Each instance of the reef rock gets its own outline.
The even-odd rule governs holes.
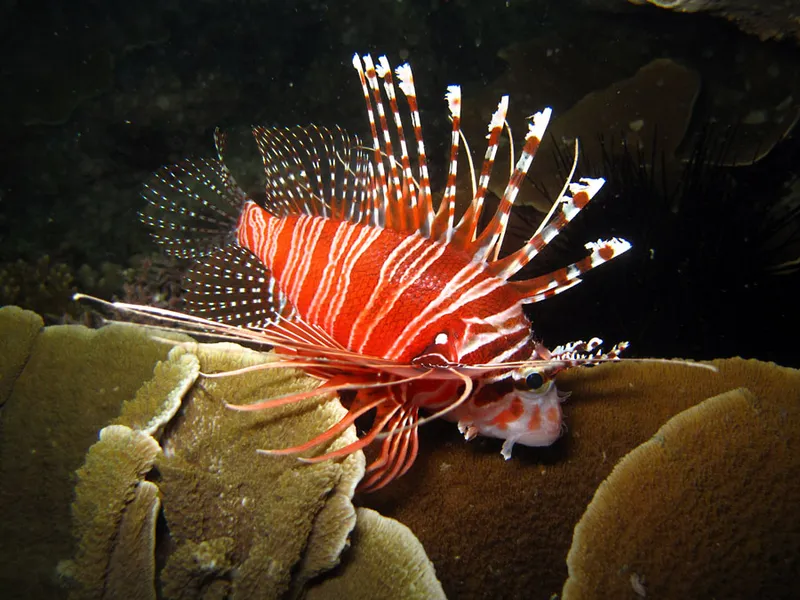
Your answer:
[[[744,31],[758,36],[761,40],[790,38],[794,37],[796,41],[800,41],[800,19],[798,19],[797,4],[792,0],[762,0],[756,3],[748,0],[627,0],[632,4],[640,5],[647,4],[675,11],[688,13],[703,12],[722,17],[733,22]]]

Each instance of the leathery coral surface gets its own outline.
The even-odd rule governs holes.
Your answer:
[[[708,398],[742,386],[749,390],[765,404],[788,395],[800,404],[800,372],[757,361],[731,359],[714,362],[720,372],[678,365],[621,363],[567,372],[558,381],[559,389],[573,392],[564,405],[567,432],[553,447],[536,449],[516,446],[511,461],[502,461],[499,440],[479,439],[465,445],[453,424],[438,422],[422,428],[420,456],[412,471],[386,489],[365,498],[361,502],[409,526],[424,545],[449,598],[547,598],[560,593],[567,576],[566,558],[576,525],[601,482],[625,454],[653,436],[670,417]],[[785,427],[797,428],[799,423],[788,420]],[[759,490],[753,489],[753,501],[758,501]]]
[[[644,596],[659,598],[799,598],[800,588],[796,575],[800,567],[800,522],[795,508],[800,505],[800,427],[800,403],[790,394],[764,402],[745,389],[740,388],[709,399],[672,417],[652,438],[625,456],[601,485],[576,528],[567,562],[570,574],[563,591],[563,600]]]

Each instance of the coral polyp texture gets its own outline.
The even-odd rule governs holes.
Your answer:
[[[311,582],[337,565],[359,520],[351,499],[364,470],[364,455],[358,452],[342,460],[306,466],[293,458],[262,457],[255,450],[277,447],[316,435],[341,419],[345,408],[332,396],[319,396],[275,412],[242,414],[226,409],[225,402],[246,403],[268,396],[313,389],[317,382],[292,370],[263,369],[235,377],[207,378],[200,375],[268,364],[275,357],[230,344],[199,344],[182,335],[152,331],[139,326],[111,325],[94,332],[78,325],[42,328],[38,315],[12,307],[0,308],[0,331],[5,357],[0,383],[9,391],[2,422],[0,510],[10,517],[0,520],[3,547],[0,576],[4,597],[136,598],[297,597]],[[427,591],[418,598],[441,596],[441,588],[419,542],[383,533],[383,517],[368,514],[358,526],[369,543],[338,569],[339,577],[362,572],[377,562],[370,552],[383,552],[387,543],[401,543],[412,550],[397,551],[397,565],[417,564],[413,575],[388,585],[388,597],[407,598],[416,586]],[[331,443],[334,448],[356,439],[352,428]],[[365,587],[362,598],[372,597]]]

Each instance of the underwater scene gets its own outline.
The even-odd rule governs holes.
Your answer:
[[[794,3],[775,0],[482,0],[139,0],[128,3],[0,0],[0,121],[4,134],[0,158],[0,599],[418,599],[800,598],[800,319],[800,16]]]

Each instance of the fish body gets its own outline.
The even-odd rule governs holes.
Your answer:
[[[407,101],[416,149],[413,167],[392,73],[385,58],[354,57],[372,132],[371,152],[341,130],[318,127],[254,128],[253,133],[265,165],[264,197],[253,198],[242,190],[224,163],[225,136],[217,136],[218,159],[184,163],[161,169],[144,189],[150,207],[142,216],[169,253],[198,260],[186,279],[187,310],[196,317],[273,345],[287,366],[298,366],[322,381],[318,391],[356,391],[347,416],[329,431],[299,447],[266,450],[266,454],[300,454],[327,443],[364,413],[374,412],[373,426],[354,444],[303,460],[310,462],[335,458],[380,441],[380,453],[368,468],[361,489],[376,490],[407,471],[417,454],[417,429],[420,423],[440,416],[456,421],[466,440],[482,434],[504,440],[502,455],[508,459],[515,442],[536,447],[553,443],[562,431],[561,403],[565,396],[557,391],[553,378],[562,369],[616,358],[624,344],[602,354],[598,340],[576,342],[549,352],[536,337],[522,307],[573,287],[582,273],[625,252],[631,245],[617,238],[589,244],[587,258],[546,275],[524,280],[512,279],[583,209],[602,186],[602,180],[586,179],[566,185],[550,216],[522,247],[501,258],[500,249],[519,184],[530,166],[550,116],[549,108],[532,118],[522,151],[496,212],[482,230],[478,226],[509,100],[503,97],[489,125],[488,145],[479,177],[473,176],[473,196],[465,214],[455,221],[455,186],[460,138],[460,89],[451,85],[446,96],[453,126],[450,163],[443,199],[434,210],[412,72],[406,64],[395,72]],[[238,408],[252,411],[297,401],[309,394],[299,394]]]
[[[269,270],[292,305],[307,323],[323,328],[337,342],[358,353],[406,363],[425,355],[430,346],[437,345],[444,361],[468,364],[482,364],[499,357],[509,360],[526,360],[533,349],[530,323],[522,310],[523,297],[505,281],[491,275],[481,262],[473,261],[469,254],[416,233],[412,234],[322,217],[298,216],[274,218],[252,201],[245,206],[237,230],[238,243],[252,252]],[[444,332],[447,342],[436,345],[435,338]]]

